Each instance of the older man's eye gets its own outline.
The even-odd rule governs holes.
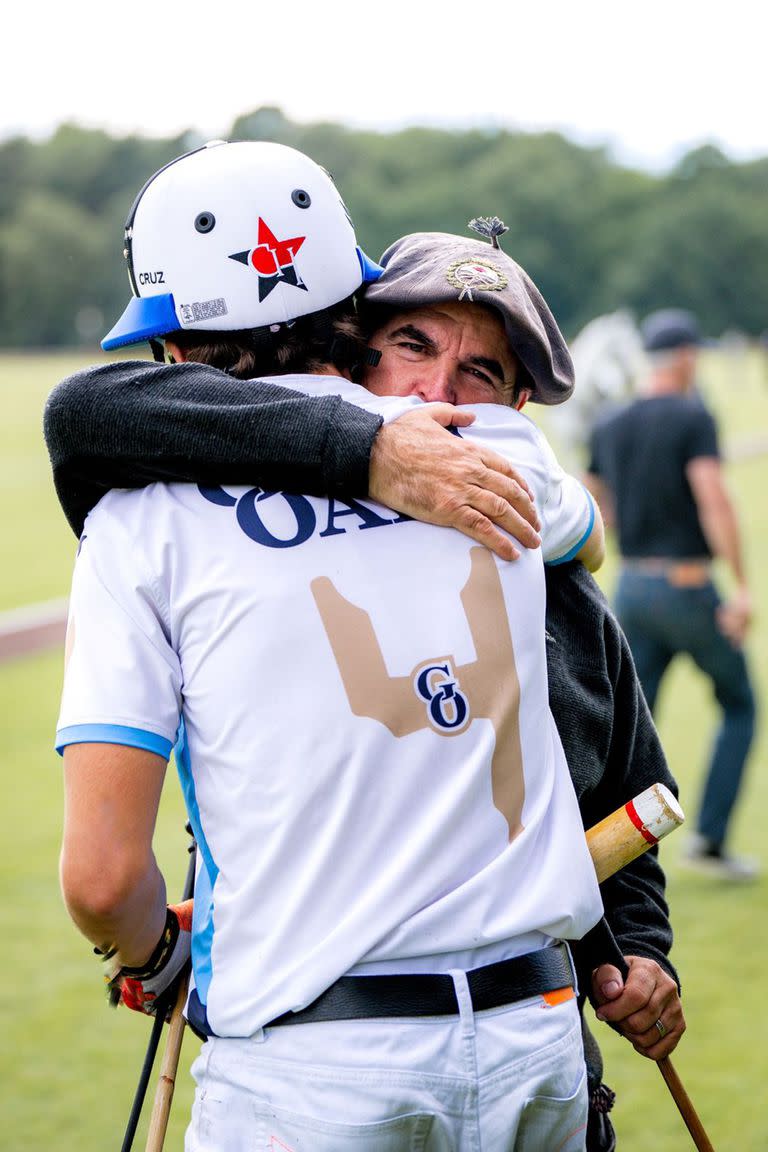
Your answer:
[[[426,346],[422,343],[410,341],[399,341],[397,347],[406,350],[418,353],[424,352],[426,350]]]
[[[496,381],[483,371],[473,367],[468,367],[465,371],[470,375],[492,388],[496,387]]]

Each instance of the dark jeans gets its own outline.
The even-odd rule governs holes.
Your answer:
[[[755,730],[755,701],[743,652],[733,647],[716,627],[715,612],[721,598],[710,581],[701,587],[674,587],[664,575],[623,568],[620,574],[615,605],[617,614],[626,634],[649,707],[654,711],[660,682],[673,657],[679,653],[687,653],[711,681],[722,715],[704,784],[697,828],[701,836],[719,846],[724,841]]]

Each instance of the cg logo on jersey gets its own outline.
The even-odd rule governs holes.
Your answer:
[[[432,726],[442,733],[457,734],[466,728],[471,718],[467,697],[461,692],[458,681],[450,661],[446,659],[445,663],[428,663],[416,670],[413,683],[416,693],[427,705],[427,715]]]

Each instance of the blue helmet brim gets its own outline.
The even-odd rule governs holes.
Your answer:
[[[384,268],[370,259],[358,246],[356,249],[363,276],[363,284],[373,283],[379,279],[383,274]]]
[[[164,294],[148,297],[135,297],[130,300],[121,317],[101,342],[102,349],[106,351],[152,339],[180,329],[181,325],[176,313],[172,294]],[[384,269],[368,257],[358,246],[357,253],[361,269],[363,284],[372,283],[379,279],[383,273]]]
[[[119,320],[101,341],[101,348],[106,351],[158,337],[182,328],[176,313],[172,293],[147,297],[135,297],[131,299]]]

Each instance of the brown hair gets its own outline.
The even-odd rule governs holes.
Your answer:
[[[352,297],[333,307],[299,318],[289,324],[281,324],[276,332],[267,327],[252,330],[210,332],[191,330],[178,331],[167,336],[184,351],[187,359],[221,369],[240,379],[271,375],[319,373],[332,364],[338,371],[353,375],[365,359],[366,344],[356,316]]]

